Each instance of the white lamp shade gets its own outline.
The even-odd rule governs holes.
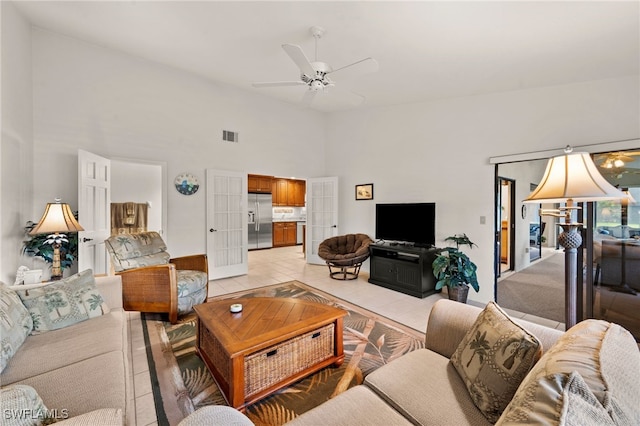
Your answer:
[[[588,153],[584,152],[578,152],[550,158],[542,180],[535,190],[523,202],[566,202],[569,198],[576,202],[582,202],[619,199],[627,198],[627,195],[609,183],[600,173]]]
[[[42,217],[38,223],[29,233],[31,235],[42,234],[47,233],[47,234],[84,231],[84,229],[76,220],[68,204],[56,202],[58,203],[48,203]]]

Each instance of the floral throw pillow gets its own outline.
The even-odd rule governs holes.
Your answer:
[[[5,368],[9,360],[16,352],[21,345],[32,330],[33,322],[29,313],[16,293],[4,284],[0,282],[0,372]]]
[[[451,358],[452,363],[463,380],[475,404],[490,422],[495,423],[511,400],[521,382],[541,355],[542,345],[536,337],[512,321],[506,313],[494,302],[489,302],[465,336]]]
[[[92,269],[89,269],[64,279],[44,284],[39,287],[16,291],[32,317],[33,323],[33,330],[30,334],[37,334],[66,327],[91,318],[100,316],[110,311],[96,287]]]

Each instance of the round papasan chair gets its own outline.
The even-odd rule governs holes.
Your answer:
[[[329,238],[320,243],[318,250],[318,256],[327,262],[329,269],[331,278],[339,280],[351,280],[357,278],[362,264],[369,256],[369,245],[374,242],[367,234],[348,234]]]

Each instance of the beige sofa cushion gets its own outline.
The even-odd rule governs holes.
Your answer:
[[[381,368],[376,370],[367,376],[364,383],[373,390],[385,401],[413,423],[425,425],[491,425],[478,409],[471,398],[463,381],[447,358],[427,349],[419,349],[406,354]]]
[[[495,423],[513,397],[518,386],[541,355],[542,351],[541,345],[537,338],[510,319],[508,315],[494,302],[489,302],[469,330],[452,356],[451,362],[465,383],[471,397],[475,404],[491,423]]]
[[[9,360],[5,369],[0,377],[3,385],[12,383],[93,357],[97,355],[113,351],[122,352],[128,346],[126,329],[127,323],[124,311],[118,309],[100,317],[79,323],[69,327],[37,335],[29,336],[18,350],[15,356]]]
[[[307,425],[311,426],[328,425],[338,425],[387,426],[391,425],[395,426],[412,425],[410,421],[406,419],[383,401],[371,390],[365,386],[357,386],[344,392],[287,423],[287,426],[294,426]],[[206,423],[210,424],[220,424],[218,423]],[[184,423],[191,426],[191,423]]]
[[[124,424],[123,419],[122,410],[118,409],[100,409],[67,419],[62,421],[56,422],[56,426],[118,426]]]
[[[637,379],[640,371],[640,352],[633,336],[618,325],[599,320],[586,320],[569,329],[559,340],[538,362],[520,385],[513,399],[496,424],[564,424],[560,421],[563,404],[561,400],[562,393],[557,384],[562,381],[566,382],[573,372],[578,372],[600,405],[609,413],[611,420],[618,424],[640,425],[640,407],[637,401],[640,394],[640,383]]]
[[[48,409],[60,412],[65,409],[70,418],[92,411],[105,408],[115,408],[125,410],[129,408],[127,399],[130,389],[126,382],[128,373],[123,358],[125,354],[117,352],[110,352],[29,378],[19,383],[33,387],[41,397]]]

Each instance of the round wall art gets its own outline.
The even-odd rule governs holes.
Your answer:
[[[199,185],[198,178],[194,175],[187,173],[182,173],[175,177],[174,183],[177,191],[184,195],[192,195],[196,193],[199,189]]]

